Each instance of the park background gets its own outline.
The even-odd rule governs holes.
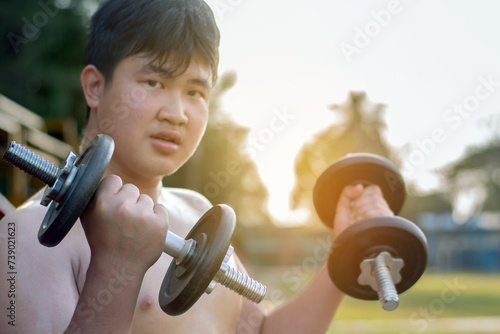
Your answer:
[[[499,4],[494,1],[309,1],[209,0],[222,34],[221,46],[220,79],[212,98],[210,123],[200,149],[189,163],[164,181],[166,185],[194,188],[215,203],[227,203],[235,209],[239,221],[233,243],[252,274],[270,287],[264,306],[271,310],[301,289],[325,261],[332,233],[317,220],[310,195],[316,179],[331,161],[353,152],[370,152],[385,156],[398,164],[407,183],[407,200],[400,215],[417,223],[428,236],[430,255],[428,269],[420,281],[401,297],[400,307],[394,312],[383,312],[377,303],[346,299],[332,324],[330,333],[499,333],[500,301],[500,73]],[[0,143],[2,152],[10,140],[17,139],[55,163],[64,158],[70,148],[76,152],[86,110],[78,79],[83,62],[87,20],[100,1],[43,0],[35,1],[0,1]],[[0,161],[0,192],[16,205],[42,186]]]

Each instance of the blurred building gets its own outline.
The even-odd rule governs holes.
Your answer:
[[[438,213],[428,212],[420,215],[418,222],[426,235],[429,247],[429,269],[443,271],[465,270],[470,271],[500,271],[500,213],[496,212],[483,212],[472,216],[464,223],[460,224],[454,221],[453,217],[451,212],[445,213]]]

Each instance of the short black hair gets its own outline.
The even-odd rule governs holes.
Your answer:
[[[168,69],[172,77],[180,75],[189,67],[190,62],[194,55],[199,56],[210,68],[214,84],[217,78],[217,70],[219,59],[218,49],[220,40],[220,34],[212,10],[203,0],[108,0],[100,7],[92,17],[90,24],[90,32],[86,52],[86,65],[92,64],[102,73],[107,81],[112,79],[115,68],[119,62],[129,56],[143,53],[162,66],[167,61],[172,62]]]

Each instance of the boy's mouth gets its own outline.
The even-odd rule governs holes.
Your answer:
[[[174,140],[170,138],[160,137],[155,137],[155,139],[159,139],[165,141],[175,143],[175,142]]]
[[[182,142],[182,136],[180,132],[176,130],[168,129],[163,129],[151,135],[151,141],[154,147],[161,152],[165,153],[170,154],[174,153],[178,151]]]
[[[176,145],[180,145],[182,141],[182,137],[180,133],[178,131],[174,130],[163,130],[154,134],[152,137],[154,139],[176,144]]]

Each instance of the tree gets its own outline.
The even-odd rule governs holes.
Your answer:
[[[87,33],[85,23],[88,18],[88,6],[96,2],[87,0],[83,1],[70,0],[66,1],[44,0],[38,1],[24,0],[0,1],[0,34],[2,38],[0,45],[0,94],[4,95],[43,117],[74,117],[78,120],[79,124],[83,124],[86,111],[86,104],[81,90],[79,76],[84,64],[84,53]]]
[[[448,213],[452,211],[452,207],[448,199],[447,194],[440,192],[436,192],[425,195],[419,196],[411,195],[415,191],[407,191],[407,196],[404,204],[401,210],[397,215],[408,219],[417,224],[419,223],[419,217],[422,213],[426,212],[441,213]],[[406,185],[407,189],[412,185]]]
[[[447,190],[450,200],[455,203],[458,211],[454,213],[459,217],[462,216],[466,217],[475,212],[485,211],[500,212],[500,140],[496,139],[480,147],[474,147],[469,149],[463,158],[454,163],[444,170],[446,180]]]
[[[351,92],[345,104],[329,106],[331,110],[341,114],[342,124],[333,125],[315,136],[312,141],[304,145],[297,156],[295,166],[296,183],[292,192],[292,205],[294,209],[302,207],[314,210],[312,199],[312,193],[316,180],[331,163],[349,153],[362,152],[377,154],[389,158],[390,152],[380,133],[386,128],[382,116],[385,106],[381,104],[374,105],[369,103],[364,92]]]

